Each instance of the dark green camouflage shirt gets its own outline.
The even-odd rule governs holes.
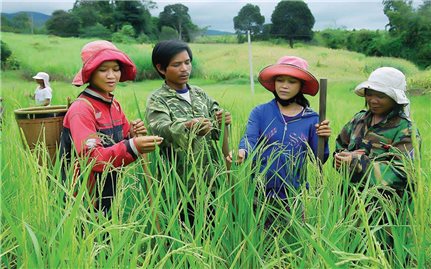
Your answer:
[[[146,109],[146,118],[149,130],[152,134],[160,136],[164,138],[161,148],[165,153],[168,151],[188,153],[194,155],[205,148],[205,143],[207,146],[210,140],[218,140],[220,132],[215,121],[215,112],[220,109],[219,104],[211,98],[199,87],[187,85],[189,88],[191,103],[186,100],[173,89],[172,89],[165,83],[161,88],[157,90],[148,97]],[[185,128],[185,123],[195,118],[201,117],[207,118],[213,121],[213,131],[205,136],[197,136],[197,128],[189,129]]]
[[[346,124],[336,139],[336,149],[334,154],[345,150],[350,151],[361,149],[365,150],[365,154],[357,156],[352,160],[349,169],[352,174],[352,181],[359,181],[366,175],[371,185],[378,185],[389,186],[396,189],[401,190],[405,188],[407,183],[406,174],[406,166],[412,162],[404,161],[413,159],[414,153],[414,149],[412,143],[412,125],[410,121],[403,112],[392,112],[381,122],[371,127],[372,113],[364,110],[356,114],[350,122]],[[420,144],[420,136],[417,132],[417,140]]]

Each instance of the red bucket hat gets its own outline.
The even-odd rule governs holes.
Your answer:
[[[307,61],[299,57],[293,56],[284,56],[279,59],[276,64],[270,65],[261,70],[258,77],[259,82],[268,90],[272,92],[275,91],[275,77],[282,75],[286,75],[294,77],[303,81],[303,86],[301,90],[302,93],[311,95],[312,96],[316,95],[319,89],[319,84],[317,80],[311,73],[307,71],[308,67]]]
[[[81,51],[81,55],[83,66],[75,76],[73,80],[72,84],[76,86],[81,86],[89,81],[91,75],[97,67],[101,64],[106,61],[120,61],[121,74],[120,81],[134,80],[136,75],[136,67],[132,60],[124,53],[118,49],[115,45],[108,41],[103,40],[99,40],[88,43],[83,47]]]

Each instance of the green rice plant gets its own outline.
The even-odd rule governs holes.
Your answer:
[[[16,56],[28,66],[28,70],[2,72],[1,86],[5,109],[1,136],[1,203],[0,258],[3,268],[285,268],[431,268],[430,252],[431,240],[431,198],[427,194],[430,190],[431,150],[429,95],[411,96],[411,117],[421,135],[421,146],[415,141],[415,161],[404,160],[408,168],[408,178],[411,200],[405,197],[390,199],[373,186],[367,186],[361,190],[351,183],[346,173],[336,171],[332,166],[332,156],[320,170],[318,163],[311,156],[307,165],[307,179],[310,187],[292,191],[289,199],[291,211],[286,211],[283,205],[271,202],[264,195],[264,178],[259,166],[253,164],[253,157],[259,158],[258,150],[241,165],[233,164],[231,170],[227,172],[219,143],[214,144],[216,157],[203,161],[209,154],[189,158],[190,167],[184,168],[177,162],[166,163],[158,150],[149,154],[147,161],[141,160],[119,170],[118,191],[108,217],[94,210],[86,186],[86,179],[92,164],[78,159],[81,169],[79,180],[74,180],[73,168],[67,169],[68,179],[65,183],[61,179],[60,155],[54,164],[49,164],[44,146],[40,145],[32,152],[19,142],[20,132],[14,118],[13,109],[32,106],[32,101],[23,95],[37,87],[25,74],[50,66],[52,72],[68,74],[68,81],[54,80],[52,84],[54,91],[53,104],[65,104],[67,95],[74,99],[82,89],[70,85],[70,80],[80,67],[79,50],[88,40],[34,36],[35,40],[28,42],[25,36],[6,33],[1,33],[6,42],[16,41]],[[194,76],[190,83],[200,86],[232,114],[233,121],[230,127],[230,148],[235,151],[244,131],[250,111],[257,105],[271,100],[273,95],[256,83],[253,95],[248,82],[247,50],[242,44],[190,44],[205,77]],[[355,85],[368,77],[362,71],[365,64],[380,60],[345,51],[308,47],[290,49],[282,45],[253,43],[255,76],[261,67],[272,63],[280,56],[291,53],[309,59],[311,71],[328,78],[327,118],[331,121],[332,135],[329,141],[330,149],[334,149],[335,137],[355,113],[364,108],[364,100],[352,92]],[[115,95],[129,119],[144,118],[147,95],[161,86],[161,79],[119,84]],[[134,57],[148,57],[151,45],[128,45],[120,44],[120,48],[128,51]],[[196,215],[193,221],[184,217],[191,201]],[[312,108],[318,112],[318,96],[309,98]],[[147,162],[149,175],[143,169],[143,162]],[[264,226],[269,219],[275,220],[268,228]],[[60,65],[67,65],[67,71],[61,71]],[[40,59],[33,66],[31,59]],[[41,59],[52,59],[45,64]],[[40,155],[45,162],[39,164]]]

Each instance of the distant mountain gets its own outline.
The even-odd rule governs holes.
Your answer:
[[[45,22],[52,16],[41,13],[37,12],[20,11],[22,12],[12,13],[1,13],[1,16],[5,16],[8,20],[10,20],[14,17],[21,13],[27,13],[29,17],[33,19],[34,26],[36,27],[40,27],[44,26]]]
[[[209,29],[205,32],[205,34],[210,36],[213,35],[232,35],[235,34],[230,32],[224,31],[222,31]]]

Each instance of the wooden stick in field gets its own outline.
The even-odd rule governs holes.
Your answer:
[[[326,119],[326,106],[327,86],[327,78],[322,78],[324,79],[320,79],[319,108],[319,123]],[[324,158],[324,156],[325,138],[319,136],[318,141],[318,147],[317,156],[320,161],[323,162]]]

